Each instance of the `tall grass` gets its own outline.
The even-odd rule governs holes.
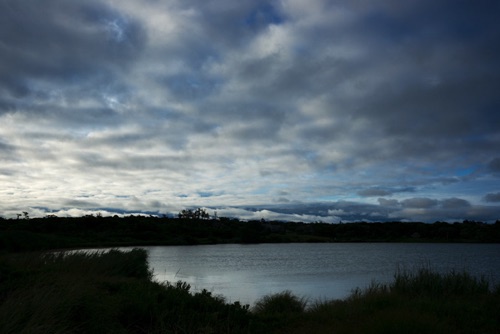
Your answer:
[[[253,310],[256,314],[269,315],[293,314],[302,313],[305,309],[307,305],[307,300],[304,298],[300,298],[292,294],[292,292],[288,290],[278,293],[265,296],[258,300],[253,308]]]
[[[259,321],[258,325],[254,328],[260,332],[264,332],[283,327],[292,321],[296,321],[302,317],[307,305],[307,299],[295,296],[291,291],[286,290],[280,293],[265,296],[258,300],[257,301],[252,309],[253,312]]]
[[[365,289],[355,289],[349,298],[344,300],[326,301],[318,301],[311,303],[305,313],[298,322],[293,322],[275,332],[284,333],[424,333],[500,333],[500,287],[490,289],[488,281],[483,278],[477,278],[465,272],[452,271],[441,275],[427,267],[412,271],[400,270],[395,274],[393,283],[385,284],[373,283]]]
[[[394,281],[390,286],[391,291],[402,294],[411,295],[427,295],[437,297],[443,297],[475,295],[487,294],[489,291],[489,282],[483,277],[477,278],[464,271],[452,271],[442,274],[438,273],[427,267],[425,267],[415,270],[417,271],[400,270],[396,273]]]
[[[236,302],[231,304],[207,291],[193,292],[188,283],[180,282],[163,284],[153,281],[147,262],[147,253],[143,250],[136,249],[127,253],[118,251],[85,253],[50,253],[0,254],[0,334],[70,333],[149,333],[153,334],[168,333],[376,333],[500,333],[500,287],[490,288],[487,281],[462,272],[439,274],[427,268],[410,271],[401,270],[396,273],[393,282],[388,284],[372,283],[367,289],[357,289],[345,300],[308,301],[288,291],[263,297],[251,309]]]
[[[230,304],[206,291],[191,293],[189,285],[183,283],[169,284],[160,284],[151,280],[152,274],[147,265],[147,254],[144,250],[136,249],[127,253],[118,251],[86,253],[13,254],[0,256],[0,334],[27,333],[199,333],[239,333],[249,326],[250,315],[248,308],[237,303]]]

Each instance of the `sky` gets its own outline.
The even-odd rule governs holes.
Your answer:
[[[313,222],[386,221],[452,221],[473,220],[493,222],[500,216],[500,1],[425,0],[340,1],[330,0],[0,0],[0,216],[10,218],[26,210],[31,217],[129,214],[174,215],[183,209],[201,207],[225,217]]]

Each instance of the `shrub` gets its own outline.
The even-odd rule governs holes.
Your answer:
[[[300,298],[292,294],[291,291],[286,290],[280,293],[265,296],[260,299],[256,302],[252,312],[258,314],[277,315],[282,314],[293,314],[302,313],[305,309],[307,304],[307,300],[303,298]]]
[[[109,252],[90,252],[0,255],[0,333],[10,334],[27,333],[125,333],[247,333],[251,317],[247,306],[243,306],[238,303],[226,304],[223,298],[214,296],[206,290],[191,294],[189,284],[180,282],[174,284],[154,282],[147,264],[147,252],[137,249],[130,252],[122,252],[114,250]]]

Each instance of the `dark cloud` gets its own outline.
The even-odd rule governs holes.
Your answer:
[[[7,176],[15,176],[16,172],[15,170],[10,169],[0,168],[0,175]]]
[[[414,192],[416,188],[409,186],[407,187],[397,187],[393,188],[389,187],[385,188],[377,188],[377,187],[365,189],[359,191],[356,193],[360,196],[365,197],[367,197],[388,196],[399,193],[406,192]]]
[[[217,78],[201,75],[198,73],[176,73],[161,80],[178,99],[188,101],[195,99],[201,99],[215,93],[220,85]]]
[[[429,205],[425,207],[409,207],[401,206],[397,200],[386,200],[381,198],[378,205],[374,205],[350,201],[340,201],[325,203],[287,203],[259,206],[249,206],[234,208],[242,211],[233,211],[229,208],[217,209],[221,214],[231,216],[231,212],[236,215],[245,219],[259,219],[263,217],[269,219],[310,222],[314,221],[337,222],[341,221],[348,222],[365,221],[369,222],[406,221],[420,221],[430,223],[437,221],[436,216],[445,221],[453,222],[474,219],[489,222],[495,221],[500,213],[500,207],[490,207],[467,205],[466,201],[456,198],[452,198],[441,201],[434,200],[435,205]]]
[[[181,2],[182,7],[188,9],[193,7],[198,9],[200,25],[204,27],[208,36],[212,36],[212,43],[225,47],[236,45],[241,45],[263,30],[267,29],[270,25],[283,23],[286,18],[283,12],[281,3],[278,1],[256,0],[258,1],[248,0],[241,1],[236,4],[232,4],[228,2],[222,1],[207,2],[195,0]]]
[[[279,9],[276,5],[279,3],[275,2],[275,3],[271,2],[269,3],[264,2],[258,3],[258,5],[246,15],[244,22],[246,24],[251,28],[259,30],[268,26],[271,24],[279,24],[283,23],[284,19]]]
[[[488,165],[489,171],[493,172],[494,173],[500,173],[500,158],[494,158],[494,159],[490,161]]]
[[[73,207],[84,208],[94,208],[94,209],[99,207],[99,204],[96,202],[84,200],[70,199],[71,200],[66,200],[62,203],[64,207],[75,208]]]
[[[44,1],[43,5],[29,1],[11,1],[7,0],[0,3],[0,40],[2,47],[0,54],[0,89],[5,90],[13,99],[32,98],[36,102],[51,90],[64,88],[68,86],[81,86],[85,81],[98,82],[103,78],[113,76],[117,70],[123,70],[142,51],[145,40],[145,34],[138,23],[114,10],[98,1],[70,2],[55,0]],[[10,99],[11,104],[16,103]]]
[[[365,190],[358,191],[358,195],[365,197],[369,197],[384,196],[391,195],[391,192],[387,190],[374,188],[369,188],[371,189],[363,189]]]
[[[465,208],[470,207],[471,205],[468,201],[463,199],[457,198],[447,198],[449,199],[444,199],[440,201],[442,208],[446,209]]]
[[[8,141],[4,139],[0,138],[0,152],[11,153],[14,151],[15,151],[15,146],[8,143]]]
[[[423,220],[492,218],[499,208],[477,204],[496,197],[500,166],[498,148],[500,60],[500,21],[496,18],[500,4],[489,2],[478,3],[459,1],[355,2],[247,0],[123,1],[98,0],[80,1],[47,0],[40,3],[28,0],[0,0],[0,153],[3,194],[0,198],[0,209],[38,206],[78,214],[99,207],[127,212],[152,211],[170,213],[189,206],[220,207],[241,215],[330,221]],[[93,203],[78,202],[81,193],[89,194]],[[77,202],[56,202],[73,197]]]
[[[387,71],[392,71],[401,66],[405,67],[397,86],[390,80],[379,79],[376,88],[361,100],[356,109],[357,117],[382,130],[385,138],[384,145],[387,156],[404,158],[431,157],[442,160],[479,149],[489,151],[488,147],[477,147],[477,136],[494,131],[491,122],[477,122],[478,118],[498,121],[498,114],[491,111],[500,103],[494,88],[498,83],[499,65],[492,62],[491,54],[498,54],[498,47],[492,47],[493,40],[497,38],[500,30],[491,18],[491,10],[495,11],[498,5],[488,6],[471,4],[458,6],[460,10],[443,9],[450,4],[436,6],[424,1],[409,12],[385,13],[375,12],[375,16],[362,20],[366,26],[368,35],[373,41],[385,43],[384,52],[377,52],[360,65],[369,69],[374,62],[382,63]],[[456,34],[472,23],[468,10],[476,16],[490,18],[463,34]],[[463,48],[464,38],[477,47]],[[477,37],[479,41],[473,42]]]
[[[381,206],[388,207],[395,207],[400,205],[399,201],[395,199],[392,199],[378,198],[378,201]]]
[[[401,202],[402,206],[407,208],[426,209],[436,207],[438,203],[438,201],[434,199],[429,198],[425,198],[421,197],[423,198],[411,198],[403,200]]]
[[[274,202],[279,203],[290,203],[290,200],[284,197],[281,197],[276,199],[275,198]]]
[[[484,201],[489,202],[500,202],[500,192],[498,193],[490,193],[485,195],[483,199]]]

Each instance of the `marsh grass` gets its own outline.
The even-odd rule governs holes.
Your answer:
[[[440,274],[428,267],[423,267],[415,271],[403,270],[398,270],[393,282],[390,287],[392,292],[408,295],[427,295],[437,297],[446,297],[458,295],[462,296],[473,295],[482,295],[487,294],[490,290],[489,282],[483,277],[478,278],[471,275],[464,271],[451,271],[447,273]]]
[[[0,254],[0,334],[27,333],[238,333],[249,325],[249,308],[236,303],[230,304],[206,291],[192,293],[188,284],[180,282],[162,284],[152,281],[152,274],[148,267],[146,251],[138,249],[126,253],[114,250],[109,252],[25,254]]]
[[[260,321],[260,332],[264,332],[270,330],[283,327],[292,321],[296,321],[302,317],[306,309],[308,302],[306,298],[296,296],[291,291],[287,290],[282,292],[265,296],[256,301],[252,311]]]
[[[452,271],[444,274],[438,273],[426,267],[413,271],[400,270],[395,274],[393,283],[381,284],[374,282],[366,289],[355,289],[346,300],[318,301],[311,303],[300,320],[278,330],[279,333],[468,333],[499,333],[500,323],[500,301],[499,286],[491,289],[486,278],[477,278],[465,272]]]
[[[490,287],[485,278],[477,278],[464,272],[437,273],[427,267],[411,271],[403,270],[396,272],[393,282],[388,284],[373,283],[365,289],[356,289],[346,300],[323,300],[311,301],[287,291],[263,297],[252,308],[236,303],[228,304],[222,297],[213,295],[207,291],[193,292],[186,282],[160,283],[154,281],[147,262],[147,253],[143,250],[135,249],[130,252],[113,251],[107,252],[49,253],[0,253],[0,334],[70,333],[152,333],[346,333],[500,333],[500,286]]]
[[[275,315],[288,314],[296,314],[304,312],[307,305],[307,299],[298,297],[292,294],[292,292],[288,290],[282,292],[270,295],[265,296],[258,300],[253,308],[253,312],[257,314]]]

